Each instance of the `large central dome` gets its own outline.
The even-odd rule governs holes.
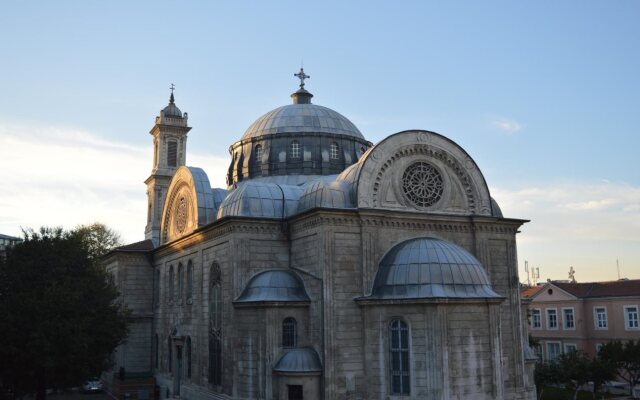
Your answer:
[[[246,179],[265,178],[271,181],[289,182],[294,178],[298,185],[323,175],[336,175],[357,161],[371,145],[354,124],[341,114],[326,107],[311,104],[312,94],[304,88],[304,79],[309,78],[301,68],[300,74],[294,74],[301,79],[300,88],[291,95],[294,104],[278,107],[257,119],[245,132],[241,139],[229,148],[232,159],[227,176],[227,183],[230,189]]]
[[[326,133],[353,136],[360,139],[364,139],[364,137],[355,125],[345,117],[339,113],[326,107],[308,103],[306,104],[296,104],[286,105],[275,109],[265,114],[256,120],[246,131],[242,137],[242,140],[269,134],[292,133]]]

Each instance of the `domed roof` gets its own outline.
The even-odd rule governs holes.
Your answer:
[[[305,289],[302,281],[296,274],[291,271],[285,270],[269,270],[260,273],[252,277],[240,296],[235,303],[246,303],[275,301],[282,302],[306,302],[310,301]]]
[[[463,298],[467,299],[482,298],[501,298],[493,290],[484,268],[476,258],[464,249],[454,244],[438,239],[425,237],[409,240],[401,243],[392,248],[384,257],[379,266],[370,298],[387,299],[453,298]]]
[[[181,111],[175,104],[173,92],[170,97],[170,101],[169,103],[163,110],[165,117],[167,117],[182,118],[183,116]]]
[[[322,366],[318,355],[314,348],[307,347],[293,349],[284,354],[278,361],[273,368],[274,372],[282,374],[301,374],[318,373],[322,372]]]
[[[326,107],[312,104],[290,104],[275,109],[265,114],[256,120],[246,131],[242,137],[242,140],[269,134],[292,133],[324,133],[345,135],[365,140],[364,137],[355,125],[345,117],[339,113]]]

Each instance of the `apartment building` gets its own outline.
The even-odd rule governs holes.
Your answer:
[[[546,361],[556,359],[560,354],[574,350],[580,350],[594,357],[602,344],[615,340],[640,339],[640,324],[639,320],[640,304],[640,280],[625,280],[581,283],[562,281],[549,281],[534,287],[528,287],[521,290],[521,297],[528,310],[529,330],[531,336],[538,344],[532,347],[539,358]]]

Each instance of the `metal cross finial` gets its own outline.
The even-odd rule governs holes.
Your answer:
[[[173,94],[175,87],[175,86],[172,82],[170,88],[172,94]]]
[[[300,88],[304,88],[305,82],[304,84],[304,80],[310,78],[310,76],[306,75],[304,72],[303,68],[301,66],[300,72],[293,75],[300,79]]]

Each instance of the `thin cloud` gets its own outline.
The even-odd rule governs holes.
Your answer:
[[[38,227],[42,225],[72,227],[78,224],[101,221],[121,232],[126,241],[142,240],[146,214],[146,189],[143,181],[151,172],[152,145],[136,147],[125,143],[109,140],[87,132],[61,128],[0,124],[0,180],[4,183],[0,195],[0,232],[8,234],[19,234],[20,227]],[[223,187],[227,160],[210,155],[195,155],[189,154],[187,158],[188,164],[203,168],[208,174],[214,187]]]
[[[494,127],[510,135],[518,132],[522,130],[523,126],[515,120],[503,118],[499,118],[492,121],[491,124]]]

